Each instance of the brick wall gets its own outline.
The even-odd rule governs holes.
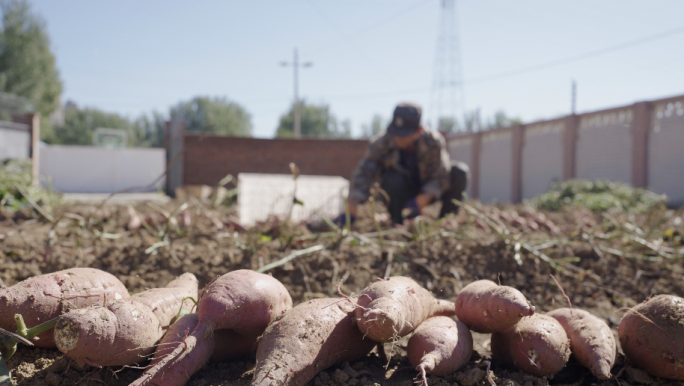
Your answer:
[[[184,185],[205,184],[213,186],[229,173],[235,176],[239,173],[263,173],[290,174],[289,163],[294,162],[300,169],[302,175],[320,175],[339,176],[350,179],[353,171],[366,150],[368,144],[367,140],[297,139],[264,139],[186,134],[184,144],[186,151],[183,158],[184,175],[183,180]]]

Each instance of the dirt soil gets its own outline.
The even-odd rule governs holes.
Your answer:
[[[141,227],[131,223],[131,208],[116,206],[71,206],[57,208],[55,226],[34,212],[0,213],[0,277],[8,286],[34,275],[75,267],[94,267],[116,275],[133,293],[163,285],[184,272],[195,273],[202,287],[218,275],[241,268],[255,269],[282,258],[299,249],[321,244],[327,249],[299,257],[271,271],[288,289],[296,305],[310,298],[336,296],[338,282],[345,294],[359,293],[370,282],[386,274],[411,276],[438,297],[454,301],[461,288],[476,279],[489,279],[519,289],[540,312],[568,305],[550,275],[554,274],[575,307],[582,308],[605,320],[615,332],[625,307],[631,307],[656,294],[684,295],[684,265],[666,248],[681,248],[683,228],[681,214],[664,208],[641,216],[595,214],[581,209],[544,214],[522,206],[510,207],[477,206],[483,217],[462,212],[438,223],[429,215],[403,230],[392,229],[384,212],[371,216],[367,207],[350,235],[343,237],[320,226],[287,225],[272,220],[248,231],[237,225],[233,208],[215,208],[194,201],[169,224],[161,212],[171,212],[181,204],[173,201],[158,209],[144,204],[135,208],[145,221]],[[78,368],[57,350],[21,348],[8,363],[17,385],[126,385],[142,374],[139,368]],[[395,345],[384,346],[390,363],[383,363],[375,351],[361,361],[339,365],[318,375],[310,385],[394,385],[409,386],[415,383],[417,374],[403,354],[406,338]],[[601,382],[573,360],[553,378],[540,378],[492,363],[489,371],[497,386],[583,385],[608,384],[619,386],[671,384],[675,382],[652,377],[631,365],[620,355],[613,371],[617,378]],[[491,357],[488,334],[474,334],[476,352],[466,368],[445,377],[429,377],[430,385],[486,386],[487,361]],[[252,357],[234,363],[209,363],[187,383],[194,386],[227,385],[249,385],[254,362]],[[378,238],[377,226],[388,234]],[[319,228],[324,233],[312,233],[308,228]]]

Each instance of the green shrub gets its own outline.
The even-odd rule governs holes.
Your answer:
[[[39,186],[32,186],[31,169],[31,160],[6,160],[0,162],[0,207],[12,211],[14,211],[31,206],[20,191],[20,189],[27,193],[34,200],[41,205],[51,207],[58,203],[60,196],[54,192],[46,190]]]
[[[542,210],[557,211],[566,206],[583,206],[593,211],[599,212],[614,210],[636,213],[641,213],[665,202],[665,197],[644,189],[635,188],[623,183],[599,180],[597,181],[577,180],[568,181],[554,184],[549,191],[531,200],[533,205]]]

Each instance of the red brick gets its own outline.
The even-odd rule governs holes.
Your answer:
[[[184,169],[184,184],[189,185],[203,184],[215,185],[229,173],[236,177],[238,173],[263,173],[290,174],[289,163],[294,162],[299,168],[302,175],[318,175],[339,176],[349,179],[368,146],[368,140],[327,139],[264,139],[186,134],[185,140]]]

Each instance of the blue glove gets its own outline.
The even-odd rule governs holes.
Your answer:
[[[420,215],[420,210],[417,203],[415,198],[414,198],[407,202],[407,203],[404,208],[405,209],[411,209],[410,213],[405,216],[405,219],[412,219]]]
[[[347,220],[346,213],[343,213],[333,220],[334,221],[332,222],[341,227],[345,227],[347,223]],[[351,214],[349,216],[349,221],[350,225],[354,223],[355,221],[355,216]]]

